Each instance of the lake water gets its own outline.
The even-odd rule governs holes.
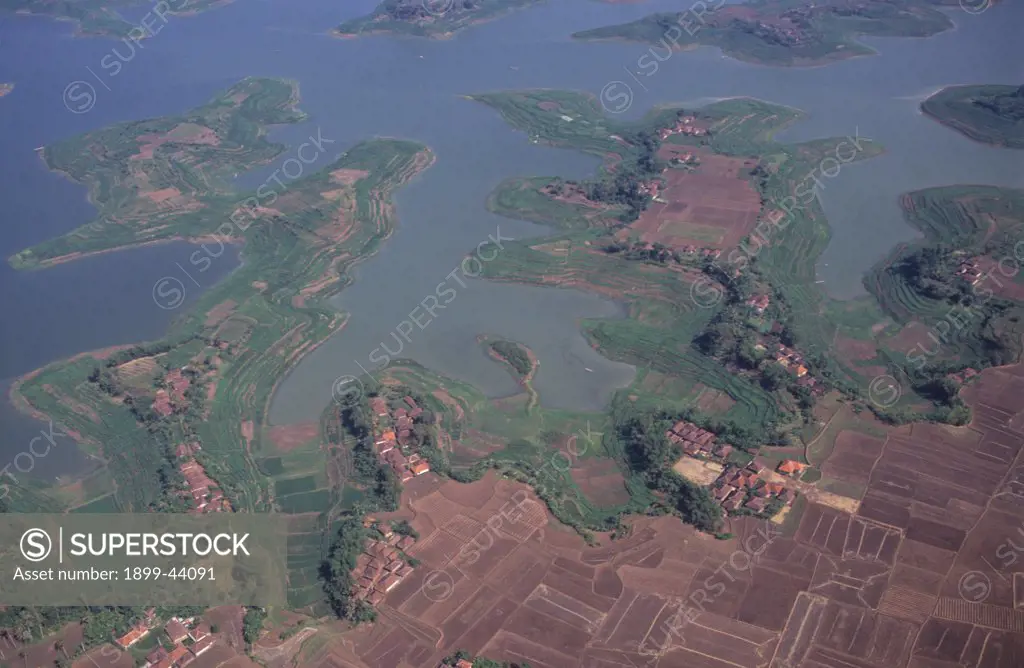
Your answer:
[[[1008,3],[978,15],[949,11],[958,28],[931,39],[871,39],[882,55],[816,68],[769,68],[737,62],[712,49],[673,54],[652,77],[631,78],[646,47],[633,44],[582,44],[568,39],[573,31],[629,20],[658,9],[681,8],[680,3],[660,0],[638,5],[606,5],[588,0],[557,0],[472,29],[447,42],[377,36],[353,40],[332,39],[326,32],[342,20],[369,12],[376,0],[286,2],[278,0],[244,0],[196,17],[173,18],[111,78],[99,64],[121,41],[73,38],[71,25],[39,18],[6,16],[0,19],[0,81],[15,81],[16,91],[0,101],[0,172],[6,196],[0,249],[4,256],[89,221],[93,213],[82,188],[46,171],[34,148],[114,122],[183,112],[248,75],[287,77],[299,81],[308,123],[273,130],[274,139],[294,144],[318,130],[338,151],[372,135],[405,137],[430,144],[439,160],[397,196],[398,228],[379,253],[356,268],[356,283],[336,297],[337,306],[353,314],[346,328],[305,359],[281,385],[270,412],[274,424],[314,420],[329,400],[332,380],[369,364],[370,353],[384,342],[395,348],[391,333],[469,251],[500,228],[503,238],[544,234],[544,228],[494,217],[484,209],[485,196],[505,177],[530,173],[585,177],[597,162],[576,152],[531,145],[489,109],[458,96],[481,91],[533,87],[576,88],[596,93],[612,80],[628,81],[636,93],[628,117],[664,102],[700,103],[719,97],[747,95],[804,109],[809,117],[779,136],[788,141],[855,133],[883,142],[889,152],[877,159],[844,167],[821,194],[834,234],[818,270],[825,289],[837,299],[862,295],[861,275],[894,244],[914,235],[902,220],[896,197],[907,189],[966,182],[1024,187],[1024,153],[981,146],[921,116],[916,105],[926,94],[947,83],[1024,83],[1024,47],[1017,36],[1024,19],[1024,3]],[[578,333],[581,318],[621,317],[621,306],[582,292],[470,281],[424,330],[415,329],[401,353],[443,373],[471,382],[495,397],[515,390],[512,380],[473,342],[479,333],[497,334],[531,345],[543,361],[535,383],[546,406],[596,410],[633,377],[633,368],[597,356]],[[175,276],[187,245],[171,244],[93,257],[44,271],[18,273],[0,265],[5,318],[0,330],[0,378],[11,379],[54,359],[98,347],[159,337],[175,314],[152,303],[151,287],[162,276]],[[3,410],[0,415],[5,451],[15,455],[40,426]],[[63,90],[75,80],[89,81],[97,93],[89,113],[71,114],[62,101]],[[197,286],[185,281],[191,297],[236,266],[239,258],[222,257]],[[259,183],[277,164],[241,178],[242,183]]]

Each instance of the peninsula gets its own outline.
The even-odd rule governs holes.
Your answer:
[[[572,37],[582,40],[623,40],[650,44],[662,51],[688,50],[701,46],[719,47],[726,55],[748,62],[780,66],[812,66],[875,53],[873,49],[856,40],[860,36],[889,37],[925,37],[937,34],[953,27],[952,21],[934,6],[957,4],[950,0],[826,0],[815,2],[807,0],[764,0],[742,4],[707,3],[698,15],[694,9],[673,13],[656,13],[633,22],[577,32]],[[650,56],[640,56],[647,63],[637,65],[641,70],[656,69],[659,56],[652,50]]]
[[[539,3],[544,0],[384,0],[370,15],[343,23],[335,29],[334,34],[341,37],[353,37],[366,34],[387,33],[439,39],[445,39],[470,26],[495,19],[511,11]]]
[[[76,22],[78,34],[85,36],[101,36],[135,40],[147,39],[158,32],[169,16],[183,16],[197,14],[228,3],[233,0],[162,0],[156,3],[147,3],[142,0],[78,0],[74,2],[52,2],[48,0],[0,0],[0,11],[46,16],[59,20]],[[136,10],[142,8],[148,9],[136,25],[123,17],[118,10]]]
[[[1024,86],[998,85],[967,85],[946,87],[921,103],[921,110],[928,116],[976,141],[993,145],[1019,149],[1024,148]]]

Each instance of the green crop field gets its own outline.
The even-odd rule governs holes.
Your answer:
[[[223,3],[223,0],[193,0],[165,3],[161,12],[141,0],[77,0],[73,2],[51,2],[47,0],[0,0],[0,10],[8,12],[23,12],[76,22],[80,34],[143,40],[150,36],[145,30],[122,16],[117,10],[137,10],[142,7],[150,10],[150,19],[154,31],[159,32],[159,19],[166,21],[163,16],[190,15],[207,11]]]
[[[906,367],[914,352],[926,351],[933,360],[977,369],[1018,360],[1022,349],[1019,342],[1024,329],[1020,322],[1024,314],[1024,292],[1014,288],[1024,254],[1019,246],[1024,230],[1024,191],[986,186],[950,186],[917,191],[904,195],[901,202],[907,222],[923,235],[920,241],[899,245],[865,277],[865,285],[887,316],[908,331],[914,326],[919,333],[916,337],[880,337],[880,346],[898,367]],[[927,293],[913,280],[910,268],[926,257],[935,257],[943,273],[942,281],[955,286],[953,272],[961,262],[988,262],[992,267],[969,286],[965,282],[963,294]]]
[[[298,178],[277,195],[272,210],[247,204],[255,195],[231,192],[225,184],[233,175],[279,156],[286,147],[265,140],[267,125],[302,121],[293,85],[280,80],[246,79],[205,105],[179,117],[120,124],[46,147],[47,164],[87,186],[99,211],[98,221],[117,221],[118,232],[108,234],[108,222],[96,222],[16,254],[10,262],[19,269],[38,268],[86,254],[162,239],[218,236],[218,241],[242,244],[247,262],[204,294],[193,309],[179,316],[163,340],[117,354],[148,363],[143,375],[134,374],[125,390],[142,401],[132,408],[91,379],[105,364],[103,355],[86,354],[50,365],[17,384],[14,397],[79,434],[82,447],[101,460],[115,493],[95,504],[140,512],[174,493],[161,482],[162,471],[174,465],[176,443],[202,442],[197,458],[238,509],[322,512],[330,508],[325,456],[313,442],[307,449],[278,454],[263,436],[266,410],[275,384],[304,352],[341,326],[345,318],[322,303],[349,281],[344,269],[358,258],[373,253],[394,224],[388,200],[391,191],[428,166],[433,158],[424,146],[405,141],[376,140],[351,147],[324,170]],[[144,388],[148,379],[185,365],[198,370],[192,381],[198,390],[187,405],[164,418],[145,410],[157,387]],[[153,193],[170,189],[180,194],[174,205],[150,216]],[[221,323],[207,315],[219,305],[229,317]],[[66,499],[79,505],[92,497],[87,489],[83,499]]]
[[[922,102],[921,109],[929,116],[979,142],[1019,149],[1024,148],[1024,87],[1004,85],[971,85],[967,86],[952,86],[943,89]]]

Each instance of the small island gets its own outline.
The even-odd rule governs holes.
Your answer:
[[[928,116],[978,142],[1011,148],[1024,148],[1024,86],[1000,85],[966,85],[946,87],[925,100],[921,105],[922,111]]]
[[[537,363],[534,357],[527,347],[521,344],[500,339],[486,341],[489,354],[499,359],[510,367],[514,371],[516,378],[522,382],[526,382],[534,373]]]
[[[536,406],[538,399],[537,393],[533,388],[531,382],[539,366],[539,362],[533,352],[526,346],[520,343],[486,335],[481,335],[477,339],[489,356],[505,365],[518,383],[525,389],[529,396],[527,407],[528,410]]]
[[[767,0],[763,2],[723,6],[698,16],[691,8],[683,12],[653,14],[632,22],[578,32],[572,37],[582,40],[622,40],[652,44],[665,50],[680,51],[705,46],[718,47],[727,55],[746,62],[780,66],[814,66],[865,55],[872,55],[876,51],[856,40],[860,36],[889,37],[928,37],[952,28],[952,21],[934,7],[951,4],[946,0],[830,0],[796,3],[789,0]],[[636,74],[651,76],[658,68],[657,60],[665,60],[666,56],[657,56],[653,51],[640,57],[636,66],[644,71]]]
[[[0,97],[3,97],[11,93],[14,89],[14,83],[2,83],[0,86]]]
[[[515,9],[537,4],[543,0],[384,0],[370,15],[343,23],[335,29],[334,34],[340,37],[352,37],[369,34],[397,34],[438,39],[446,39],[469,26],[492,20]]]

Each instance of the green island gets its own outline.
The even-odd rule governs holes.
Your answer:
[[[534,372],[537,362],[531,351],[521,344],[500,339],[491,339],[484,339],[490,353],[511,368],[518,380],[527,382]]]
[[[97,220],[9,258],[16,269],[40,269],[91,254],[180,238],[204,242],[187,260],[196,272],[206,271],[228,244],[240,244],[246,262],[200,297],[158,341],[86,353],[48,365],[18,380],[11,393],[17,407],[58,424],[100,463],[80,480],[14,483],[0,505],[9,512],[270,512],[288,515],[288,602],[291,612],[357,623],[376,619],[375,601],[352,574],[367,546],[392,537],[416,539],[407,525],[373,518],[400,508],[403,488],[427,472],[458,483],[513,481],[529,484],[553,516],[592,543],[629,535],[628,517],[669,514],[720,538],[728,538],[728,517],[750,515],[768,519],[793,506],[785,485],[839,509],[856,503],[864,489],[822,474],[830,416],[871,412],[891,424],[923,419],[962,425],[971,415],[959,392],[982,368],[1019,359],[1019,308],[1024,295],[1015,271],[988,295],[976,289],[1007,254],[1015,258],[1024,211],[1024,192],[964,185],[909,193],[902,206],[923,239],[898,248],[865,279],[872,296],[850,302],[830,300],[815,283],[815,263],[829,242],[829,226],[814,194],[814,180],[835,177],[842,165],[880,155],[883,146],[857,135],[783,144],[773,135],[803,118],[801,111],[753,99],[732,99],[692,110],[663,106],[632,122],[606,117],[593,96],[571,91],[531,90],[473,95],[534,141],[599,156],[603,165],[587,180],[530,175],[501,182],[486,202],[492,212],[549,225],[549,236],[508,243],[484,268],[485,279],[589,290],[625,304],[626,319],[584,321],[583,334],[605,357],[637,366],[634,383],[615,395],[606,413],[545,408],[528,381],[539,363],[522,344],[483,334],[479,344],[523,379],[523,392],[497,399],[409,360],[395,359],[379,374],[316,399],[326,406],[317,422],[273,427],[266,416],[275,387],[300,358],[343,327],[346,317],[324,301],[348,284],[351,265],[375,252],[396,225],[391,194],[434,161],[429,148],[411,141],[377,139],[352,146],[320,171],[250,193],[230,190],[232,176],[281,157],[288,149],[265,138],[270,125],[303,121],[296,87],[287,81],[249,78],[183,115],[117,124],[47,146],[41,153],[48,167],[87,187]],[[74,609],[42,613],[12,607],[0,612],[0,622],[35,640],[64,625]],[[90,610],[79,651],[104,641],[97,629],[122,628],[132,610]],[[722,478],[767,465],[766,482],[721,500]],[[901,389],[892,403],[872,396],[875,378],[890,375]],[[266,615],[255,608],[246,614],[246,638],[259,638]],[[951,308],[971,308],[953,336],[948,321]],[[394,567],[414,569],[419,561],[402,550]],[[154,299],[177,301],[179,294],[154,288]],[[774,474],[775,465],[803,474],[797,479]],[[551,465],[558,452],[570,465]]]
[[[708,46],[720,48],[726,55],[752,63],[782,66],[813,66],[876,53],[858,40],[860,36],[885,37],[928,37],[953,28],[953,22],[936,6],[956,6],[956,0],[827,0],[816,2],[805,0],[755,0],[742,4],[711,3],[698,14],[694,8],[676,13],[656,13],[632,22],[577,32],[572,37],[582,40],[621,40],[651,44],[669,52]],[[638,59],[639,74],[650,76],[658,70],[658,60],[665,60],[653,52]]]
[[[0,11],[46,16],[59,20],[76,22],[78,35],[103,36],[137,40],[145,39],[159,32],[169,16],[186,16],[198,14],[228,3],[233,0],[162,0],[154,4],[149,4],[139,0],[78,0],[74,2],[52,2],[48,0],[0,0]],[[151,8],[137,24],[133,24],[118,13],[119,9],[139,8],[143,6]]]
[[[531,411],[539,402],[539,396],[531,383],[539,365],[539,361],[531,349],[522,344],[486,335],[481,335],[476,338],[483,346],[488,356],[502,363],[510,372],[515,380],[525,389],[529,396],[529,401],[527,405],[527,412]]]
[[[925,114],[941,123],[958,131],[972,139],[983,143],[1019,149],[1024,147],[1024,86],[996,85],[947,86],[921,103],[921,109]]]
[[[365,34],[388,33],[440,39],[445,39],[470,26],[492,20],[514,10],[536,4],[544,0],[385,0],[369,15],[343,23],[334,30],[334,34],[340,37],[353,37]]]

